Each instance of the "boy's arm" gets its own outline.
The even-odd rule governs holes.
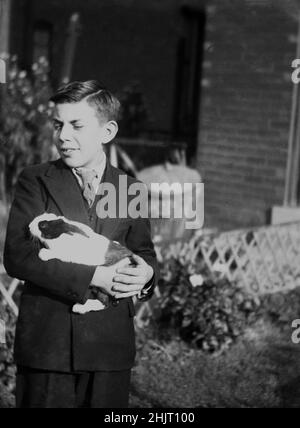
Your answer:
[[[44,213],[46,209],[41,186],[38,179],[30,169],[25,169],[21,175],[18,182],[14,201],[11,210],[8,225],[4,253],[4,266],[8,274],[12,277],[29,282],[73,303],[85,303],[87,291],[93,277],[96,268],[87,266],[65,263],[58,260],[53,260],[46,262],[41,261],[38,256],[38,249],[34,242],[30,237],[28,231],[28,226],[35,217]]]

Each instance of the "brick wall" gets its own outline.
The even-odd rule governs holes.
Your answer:
[[[197,165],[205,179],[206,213],[206,224],[227,228],[243,227],[266,224],[268,211],[272,206],[283,202],[291,105],[292,85],[290,78],[291,64],[296,54],[295,37],[297,33],[297,23],[282,10],[266,1],[256,6],[245,0],[225,0],[221,2],[209,2],[205,66],[201,112]]]

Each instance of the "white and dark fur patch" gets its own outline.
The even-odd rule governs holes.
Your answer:
[[[63,217],[59,217],[53,214],[46,213],[33,220],[29,227],[31,235],[42,243],[46,247],[40,250],[39,257],[45,261],[56,259],[66,262],[94,266],[107,266],[112,265],[127,257],[131,260],[133,253],[125,247],[114,241],[110,240],[104,236],[96,233],[89,227],[81,223],[71,221]]]
[[[29,226],[29,230],[32,237],[42,243],[44,247],[39,252],[39,258],[44,261],[56,259],[64,262],[73,263],[91,266],[110,266],[127,259],[127,264],[135,265],[132,252],[117,242],[110,240],[104,236],[96,233],[89,227],[81,223],[71,221],[61,216],[57,216],[54,214],[46,213],[35,218]],[[97,311],[105,309],[108,297],[98,289],[97,293],[103,295],[97,300],[88,300],[85,305],[75,305],[72,312],[83,314],[92,311]]]

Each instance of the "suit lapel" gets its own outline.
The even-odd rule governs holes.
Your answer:
[[[89,220],[88,215],[79,185],[75,177],[70,168],[65,165],[61,159],[51,164],[50,168],[42,178],[49,192],[59,208],[63,216],[73,221],[83,222],[89,226]]]
[[[120,219],[110,218],[106,218],[99,221],[99,233],[100,233],[110,239],[113,239],[114,233],[120,223]],[[100,185],[101,187],[101,183],[108,183],[113,184],[116,189],[116,194],[118,199],[119,191],[119,174],[116,169],[114,169],[110,164],[108,160],[106,166]],[[118,208],[118,201],[116,201],[117,206]]]
[[[75,177],[70,168],[65,165],[63,161],[61,159],[51,164],[42,179],[50,194],[60,210],[62,215],[71,220],[81,222],[87,225],[90,225],[89,217],[80,187]],[[111,218],[107,218],[99,221],[99,228],[98,232],[109,238],[113,238],[114,233],[120,223],[120,219]],[[118,170],[112,167],[108,161],[102,178],[101,183],[106,182],[115,185],[117,197],[119,193],[119,174]],[[118,200],[117,203],[118,208]]]

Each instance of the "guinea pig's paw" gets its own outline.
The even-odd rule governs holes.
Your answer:
[[[97,300],[88,300],[87,303],[86,303],[89,309],[89,311],[100,311],[105,309],[106,307],[101,301]]]
[[[101,302],[98,300],[89,300],[83,305],[77,304],[73,306],[72,311],[74,313],[80,314],[82,315],[91,312],[96,312],[105,309],[105,305]]]
[[[83,314],[87,313],[88,311],[85,306],[86,305],[83,305],[77,304],[73,306],[72,311],[74,313],[82,315]]]
[[[48,261],[52,259],[53,257],[51,255],[51,251],[44,248],[39,251],[39,258],[43,261]]]

